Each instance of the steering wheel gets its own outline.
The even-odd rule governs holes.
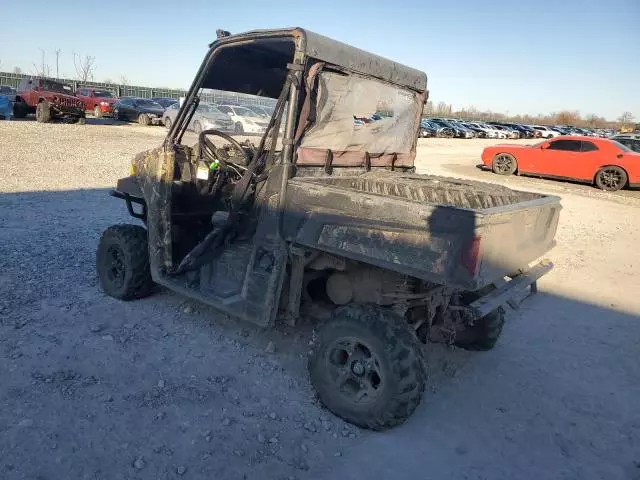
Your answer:
[[[243,159],[243,166],[247,166],[250,162],[250,158],[244,147],[235,139],[226,133],[213,129],[200,131],[198,138],[199,148],[202,156],[206,150],[209,150],[209,155],[214,157],[224,168],[227,165],[229,157],[223,149],[215,147],[215,146],[206,136],[217,136],[230,143]]]

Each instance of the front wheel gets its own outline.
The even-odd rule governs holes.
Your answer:
[[[151,121],[149,116],[147,114],[143,113],[141,113],[138,117],[138,123],[141,125],[146,126],[150,125]]]
[[[311,381],[322,404],[336,415],[346,421],[364,428],[382,430],[393,427],[407,420],[421,401],[426,383],[426,373],[420,345],[403,318],[388,310],[368,305],[349,305],[336,310],[332,319],[321,330],[309,363]]]
[[[98,277],[104,292],[108,295],[121,300],[129,300],[146,297],[152,293],[154,284],[151,277],[149,259],[147,236],[147,230],[137,225],[125,225],[114,225],[105,230],[100,239],[96,255],[96,265]]]
[[[495,156],[492,162],[492,169],[494,173],[502,175],[512,175],[517,169],[517,163],[516,159],[512,155],[504,153],[500,153]]]
[[[600,169],[595,176],[595,183],[598,188],[607,191],[617,191],[621,189],[626,185],[628,178],[626,173],[622,168],[615,166],[608,166]]]
[[[238,121],[235,125],[234,132],[236,134],[240,134],[244,133],[244,129],[242,124],[239,122]]]
[[[166,117],[164,120],[164,124],[167,129],[170,129],[172,124],[170,117]]]
[[[51,107],[47,101],[43,101],[37,104],[36,111],[36,121],[40,123],[48,123],[52,120]]]

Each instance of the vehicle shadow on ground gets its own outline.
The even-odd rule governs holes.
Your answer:
[[[640,396],[637,351],[640,323],[636,316],[546,292],[527,300],[520,312],[510,313],[503,337],[494,351],[478,353],[432,344],[425,348],[430,378],[423,403],[404,426],[379,435],[352,428],[324,411],[315,399],[306,375],[306,354],[316,325],[305,318],[296,329],[282,325],[268,331],[220,314],[211,308],[166,291],[136,302],[119,302],[101,293],[95,274],[95,250],[102,230],[115,223],[134,223],[122,202],[108,196],[108,188],[54,192],[25,192],[0,195],[0,357],[0,424],[1,478],[55,477],[160,478],[173,475],[177,466],[188,465],[191,478],[285,478],[291,474],[299,478],[420,478],[427,467],[432,478],[462,478],[467,474],[495,478],[549,478],[562,471],[576,472],[575,478],[615,478],[616,469],[630,467],[640,442],[640,417],[632,406]],[[446,220],[444,215],[433,219],[434,228]]]

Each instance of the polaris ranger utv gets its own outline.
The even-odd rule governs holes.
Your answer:
[[[281,320],[293,325],[302,314],[321,319],[319,335],[309,362],[311,381],[322,403],[339,417],[365,428],[386,429],[407,420],[421,400],[427,379],[421,344],[440,341],[482,351],[493,347],[504,323],[503,305],[519,297],[552,267],[548,262],[533,263],[552,248],[561,207],[558,198],[516,191],[494,185],[414,174],[414,161],[423,105],[427,96],[426,74],[300,28],[231,34],[223,32],[211,46],[162,146],[135,156],[130,177],[120,179],[112,195],[125,200],[129,213],[146,225],[116,225],[103,232],[97,251],[97,272],[105,293],[125,301],[150,295],[156,283],[244,320],[268,327]],[[200,101],[220,90],[235,92],[238,98],[271,99],[276,108],[258,145],[211,128],[194,135],[186,130]]]

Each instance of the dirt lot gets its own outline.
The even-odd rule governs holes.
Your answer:
[[[429,345],[431,383],[422,405],[406,425],[381,435],[362,431],[340,421],[317,406],[306,376],[306,355],[313,326],[306,322],[296,331],[283,327],[268,332],[231,320],[206,307],[166,291],[137,302],[121,303],[100,293],[94,270],[94,251],[101,231],[110,224],[130,221],[121,202],[106,196],[118,177],[127,173],[130,155],[161,142],[163,128],[99,125],[43,125],[25,121],[0,123],[0,158],[3,183],[0,192],[0,479],[119,479],[224,478],[277,479],[295,478],[640,479],[640,385],[640,309],[639,196],[636,192],[602,193],[588,186],[517,177],[503,178],[476,168],[482,146],[491,141],[420,139],[418,167],[421,172],[479,179],[562,196],[564,206],[555,248],[550,255],[557,267],[540,282],[540,294],[509,315],[502,339],[493,351],[479,354]]]

